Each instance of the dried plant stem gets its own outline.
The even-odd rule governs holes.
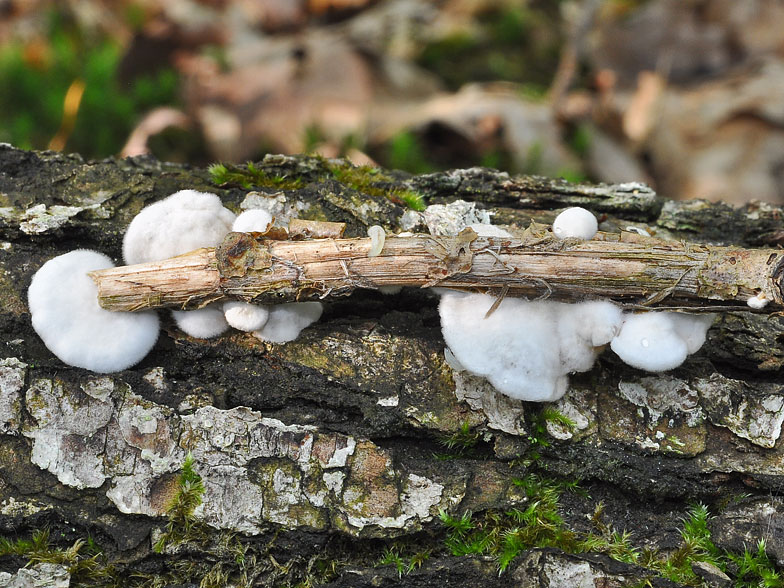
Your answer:
[[[590,241],[558,240],[545,231],[528,231],[520,238],[481,238],[468,229],[455,238],[424,235],[387,238],[380,256],[368,257],[371,240],[366,238],[290,241],[268,240],[244,233],[230,233],[216,249],[201,249],[169,260],[92,272],[99,291],[99,304],[109,310],[132,311],[158,307],[197,308],[221,299],[238,299],[265,304],[348,295],[355,289],[385,286],[446,287],[532,297],[550,296],[563,301],[602,297],[644,306],[705,308],[742,307],[751,296],[759,295],[771,300],[764,311],[779,310],[784,306],[784,251],[719,247],[647,238],[628,233],[599,235]]]

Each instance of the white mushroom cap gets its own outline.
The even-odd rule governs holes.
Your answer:
[[[28,292],[28,300],[33,327],[50,351],[66,364],[101,373],[121,371],[141,361],[153,347],[159,335],[159,320],[157,314],[151,311],[134,313],[109,311],[99,307],[97,286],[86,272],[114,267],[112,261],[103,254],[88,250],[76,250],[47,261],[34,276]]]
[[[554,235],[560,239],[575,238],[587,240],[593,238],[596,234],[598,230],[598,223],[596,217],[589,211],[580,207],[573,207],[565,210],[558,215],[554,221],[552,226]]]
[[[263,209],[248,209],[241,213],[234,221],[232,227],[232,231],[241,232],[265,232],[272,222],[272,217],[268,211]]]
[[[219,197],[215,194],[198,192],[193,190],[183,190],[173,194],[165,199],[145,207],[133,220],[126,231],[123,243],[123,256],[127,264],[133,264],[161,260],[188,252],[203,247],[216,246],[231,229],[236,215],[223,206]]]
[[[442,290],[439,311],[444,339],[457,360],[468,372],[486,377],[497,390],[513,398],[529,401],[552,401],[562,397],[568,387],[568,373],[582,367],[583,353],[576,358],[580,365],[562,363],[558,319],[566,304],[547,301],[528,301],[506,297],[488,317],[486,313],[496,300],[493,296]],[[591,347],[586,350],[592,362],[595,355]]]
[[[301,302],[275,305],[270,308],[268,321],[262,329],[253,333],[258,339],[275,343],[282,343],[292,341],[297,338],[301,331],[319,319],[324,308],[320,302]]]
[[[683,340],[687,346],[689,355],[697,352],[702,346],[706,339],[707,332],[715,319],[716,315],[708,313],[704,314],[669,312],[670,317],[673,322],[673,327],[675,331]]]
[[[689,346],[678,333],[671,313],[663,312],[647,312],[627,315],[618,336],[611,341],[611,348],[625,363],[637,368],[652,372],[660,372],[673,369],[681,365],[689,353]]]
[[[770,300],[762,291],[747,300],[747,305],[751,308],[757,310],[762,309],[769,304]]]
[[[218,336],[227,330],[229,326],[220,307],[212,305],[200,309],[187,311],[172,311],[172,314],[179,328],[191,337],[206,339]]]
[[[270,313],[268,308],[261,305],[251,304],[239,301],[232,301],[224,303],[223,308],[224,315],[226,320],[231,327],[239,330],[248,332],[261,330],[267,322]]]

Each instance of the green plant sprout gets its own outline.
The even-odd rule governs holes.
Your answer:
[[[528,437],[530,445],[524,457],[520,460],[527,468],[542,459],[540,450],[552,446],[552,441],[546,426],[548,422],[558,425],[566,429],[567,431],[572,432],[576,429],[576,423],[571,419],[554,408],[550,407],[545,407],[533,417],[531,424],[531,432]]]
[[[205,489],[201,478],[193,467],[193,456],[189,451],[184,461],[178,481],[178,490],[167,509],[167,514],[169,518],[166,529],[155,544],[153,550],[161,554],[168,543],[180,543],[188,539],[201,524],[193,516],[194,511],[201,503]]]

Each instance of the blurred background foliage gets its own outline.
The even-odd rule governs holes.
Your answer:
[[[779,32],[784,24],[784,4],[776,0],[559,0],[0,0],[0,140],[27,149],[60,149],[93,158],[150,153],[162,159],[200,164],[258,159],[268,152],[310,152],[419,173],[478,164],[517,173],[547,174],[575,181],[646,181],[668,197],[721,199],[739,203],[755,199],[784,202],[784,49]]]
[[[31,42],[12,41],[0,47],[0,82],[4,90],[0,95],[0,140],[25,149],[46,149],[56,139],[63,142],[60,148],[92,158],[100,158],[119,153],[135,125],[143,114],[157,105],[178,105],[179,77],[172,67],[136,78],[133,83],[123,84],[118,77],[124,48],[115,38],[86,32],[68,13],[51,7],[42,18],[45,35]],[[78,108],[66,112],[66,96],[69,91],[80,93]]]

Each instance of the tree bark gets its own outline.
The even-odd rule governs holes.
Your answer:
[[[485,380],[453,369],[445,359],[435,296],[417,287],[389,297],[364,289],[329,303],[322,319],[293,342],[276,346],[237,331],[209,341],[189,338],[163,313],[164,330],[152,353],[134,368],[104,377],[64,365],[49,352],[31,328],[25,293],[33,274],[47,259],[76,248],[93,248],[119,259],[123,230],[144,205],[186,188],[216,192],[235,212],[262,202],[292,216],[346,223],[346,239],[362,238],[371,225],[422,232],[422,218],[367,188],[335,181],[334,169],[346,163],[318,158],[270,156],[255,165],[271,178],[298,179],[297,186],[257,183],[248,188],[213,185],[207,171],[140,158],[86,162],[72,155],[27,152],[0,145],[0,336],[0,527],[11,542],[48,528],[49,562],[21,547],[0,556],[0,572],[53,579],[68,573],[73,586],[110,578],[126,586],[157,579],[164,584],[244,585],[419,586],[448,583],[481,586],[555,586],[564,576],[603,585],[675,585],[619,547],[597,544],[586,553],[574,548],[576,539],[630,531],[630,547],[660,549],[662,557],[682,544],[680,530],[691,505],[701,501],[709,505],[712,542],[736,554],[764,539],[772,567],[784,565],[784,501],[784,450],[780,433],[784,416],[784,320],[779,312],[756,314],[741,307],[718,317],[702,350],[674,372],[651,374],[632,369],[605,352],[591,372],[572,377],[568,394],[552,407],[515,401],[496,393]],[[581,204],[599,215],[604,232],[616,234],[633,224],[663,239],[696,243],[694,250],[775,248],[782,243],[782,209],[756,203],[737,210],[722,204],[664,201],[641,184],[584,186],[475,168],[415,176],[394,172],[373,175],[380,191],[413,190],[433,204],[468,198],[494,214],[494,222],[522,230],[533,220],[549,225],[559,208]],[[499,576],[499,552],[453,556],[454,538],[439,517],[439,510],[458,520],[470,511],[473,528],[511,537],[528,523],[513,516],[557,495],[561,534],[551,537],[552,519],[540,528],[543,548],[525,544]],[[695,289],[697,281],[679,268],[636,297],[672,286]],[[77,556],[52,555],[90,537],[101,553],[82,547]],[[578,478],[584,492],[540,491]],[[754,283],[729,296],[740,300],[765,286]],[[187,460],[204,487],[181,473]],[[491,264],[492,254],[474,254],[474,265]],[[191,514],[183,504],[195,496],[203,501]],[[552,409],[575,423],[568,428]]]

